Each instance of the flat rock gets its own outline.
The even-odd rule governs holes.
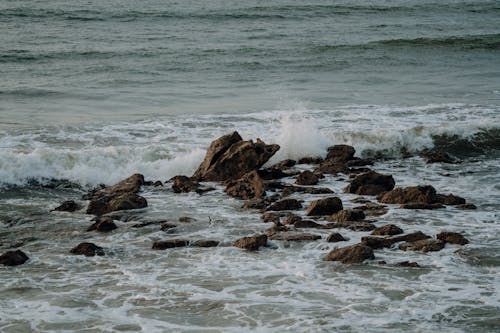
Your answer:
[[[469,243],[469,242],[462,234],[454,232],[448,232],[444,231],[446,232],[442,232],[437,235],[437,239],[441,240],[446,243],[462,245],[465,245]]]
[[[0,265],[9,266],[15,266],[20,265],[25,263],[29,258],[23,251],[19,250],[15,250],[13,251],[8,251],[0,255]]]
[[[259,249],[259,247],[268,245],[267,244],[267,237],[264,233],[260,235],[245,237],[243,237],[237,240],[232,243],[233,246],[248,250],[249,251],[255,251]]]
[[[321,239],[321,235],[313,234],[309,233],[305,233],[289,231],[287,232],[282,232],[276,233],[270,236],[269,239],[273,240],[290,241],[311,241]]]
[[[376,228],[374,224],[369,222],[363,221],[346,221],[348,222],[343,222],[329,223],[323,226],[324,229],[342,228],[360,232],[365,231],[371,231],[375,229]]]
[[[420,154],[421,157],[425,159],[427,164],[434,163],[447,163],[451,164],[452,163],[456,163],[456,160],[451,156],[448,153],[440,151],[436,151],[438,152],[425,152]]]
[[[345,191],[349,193],[353,193],[361,195],[377,195],[386,191],[389,191],[393,189],[395,185],[395,182],[392,175],[385,175],[378,173],[374,171],[368,171],[370,172],[363,173],[355,177],[351,180],[349,185],[346,187]]]
[[[373,249],[389,248],[390,247],[394,244],[391,240],[387,238],[370,236],[366,236],[361,238],[361,242],[363,245],[371,247]]]
[[[163,250],[171,248],[181,247],[185,247],[189,245],[189,240],[181,239],[171,239],[169,240],[155,241],[152,246],[153,251],[154,250]]]
[[[115,197],[103,197],[95,199],[89,202],[86,213],[100,216],[112,212],[122,210],[127,210],[138,209],[147,207],[147,200],[141,196],[134,193],[128,193]]]
[[[217,247],[220,243],[219,241],[211,240],[199,240],[192,242],[190,245],[194,247]]]
[[[321,199],[312,201],[308,207],[306,211],[306,215],[310,216],[331,215],[343,209],[342,201],[337,197],[331,197],[329,198]]]
[[[419,251],[424,252],[439,251],[444,248],[445,244],[442,240],[426,239],[422,240],[421,240],[413,242],[408,242],[404,243],[399,246],[399,249],[406,251]]]
[[[414,186],[399,188],[397,188],[382,194],[378,198],[378,200],[383,203],[394,204],[407,204],[411,203],[414,204],[418,203],[425,204],[432,204],[437,202],[437,196],[436,191],[433,186],[428,185],[423,186]]]
[[[366,260],[371,260],[375,259],[374,253],[372,248],[359,244],[353,245],[335,249],[328,253],[324,260],[329,261],[339,261],[342,263],[347,264],[360,263]]]
[[[446,205],[462,205],[466,204],[466,199],[462,198],[462,197],[451,194],[443,195],[445,194],[437,194],[436,198],[438,203]]]
[[[327,218],[328,221],[337,222],[358,221],[365,219],[365,214],[362,210],[358,210],[344,209],[332,215]]]
[[[403,229],[393,224],[388,224],[383,226],[382,226],[375,229],[371,232],[371,235],[387,236],[391,236],[401,234],[403,233]]]
[[[70,251],[71,254],[89,256],[96,256],[94,255],[102,256],[104,255],[104,251],[102,247],[96,245],[96,244],[88,242],[83,242],[78,245],[72,249]]]
[[[298,220],[293,224],[295,228],[323,228],[323,224],[319,224],[311,220],[306,220],[300,219],[302,220]]]

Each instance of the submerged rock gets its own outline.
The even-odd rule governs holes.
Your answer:
[[[310,216],[331,215],[343,209],[342,201],[337,197],[331,197],[323,199],[316,200],[311,202],[306,211],[306,215]]]
[[[189,244],[189,240],[181,239],[171,239],[169,240],[155,241],[152,246],[153,251],[154,250],[163,250],[171,248],[182,247],[188,246]]]
[[[70,253],[77,255],[93,256],[98,255],[98,256],[102,256],[104,255],[104,251],[102,247],[96,245],[96,244],[88,242],[83,242],[78,245],[72,249],[71,248]]]
[[[392,175],[385,175],[372,171],[368,172],[364,173],[357,176],[351,180],[350,184],[346,187],[345,191],[349,193],[353,193],[361,195],[377,195],[384,192],[392,190],[395,186],[395,182]]]
[[[347,222],[343,222],[329,223],[328,224],[323,226],[324,229],[343,228],[348,229],[354,231],[371,231],[375,229],[376,228],[374,224],[369,222],[363,221],[345,221]]]
[[[332,233],[328,235],[326,241],[332,243],[336,242],[347,241],[340,233]]]
[[[288,231],[286,232],[281,232],[272,234],[272,235],[268,238],[272,240],[291,241],[311,241],[321,239],[321,235],[306,233]]]
[[[456,162],[455,158],[454,158],[447,153],[445,152],[437,151],[439,152],[425,152],[420,154],[421,157],[425,159],[427,164],[434,163],[447,163],[451,164],[452,163],[456,163]]]
[[[54,209],[53,210],[53,211],[57,211],[74,212],[79,210],[82,208],[80,204],[77,203],[73,200],[68,200],[70,201],[65,201],[59,206]]]
[[[411,203],[402,204],[400,207],[400,208],[405,209],[420,209],[429,210],[445,208],[444,206],[439,203],[431,203],[433,204],[425,203],[416,203],[415,202]]]
[[[465,245],[469,243],[469,242],[462,234],[454,232],[442,232],[437,235],[437,239],[441,240],[446,243],[462,245]]]
[[[14,250],[16,251],[8,251],[0,255],[0,265],[11,266],[15,266],[20,265],[25,263],[29,258],[23,251],[19,250]]]
[[[227,182],[225,191],[228,195],[242,199],[246,200],[256,198],[260,198],[266,195],[265,194],[264,185],[261,178],[257,172],[258,171],[252,171],[242,176],[239,180],[232,180]]]
[[[232,243],[233,246],[237,247],[251,251],[256,251],[262,246],[266,246],[268,237],[264,234],[259,235],[246,237],[243,237],[237,240]]]
[[[117,229],[117,227],[112,218],[108,216],[101,216],[97,218],[95,223],[90,226],[87,230],[88,231],[111,232],[110,231]]]
[[[339,261],[345,264],[361,263],[365,260],[371,260],[375,259],[373,249],[367,246],[359,244],[349,246],[335,249],[328,253],[324,260],[329,261]]]
[[[211,240],[197,240],[190,244],[191,246],[196,247],[217,247],[220,243],[219,241]]]
[[[367,236],[361,238],[361,242],[365,245],[370,247],[374,249],[387,248],[391,247],[394,244],[400,242],[414,242],[422,240],[430,239],[430,236],[426,235],[419,231],[420,232],[416,232],[404,235],[387,238],[383,237]]]
[[[446,205],[462,205],[466,204],[466,200],[464,198],[451,194],[443,195],[445,194],[437,194],[437,198],[436,198],[438,203]]]

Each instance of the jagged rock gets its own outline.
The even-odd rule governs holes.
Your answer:
[[[339,233],[332,233],[328,235],[326,241],[331,243],[335,242],[348,241]]]
[[[337,197],[332,197],[323,199],[316,200],[311,202],[306,211],[306,215],[310,216],[327,215],[331,215],[343,209],[342,201]]]
[[[392,175],[385,175],[372,171],[368,172],[364,173],[357,176],[351,180],[350,184],[346,187],[345,191],[349,193],[353,193],[361,195],[377,195],[383,192],[392,190],[395,186],[395,182]]]
[[[220,243],[219,241],[211,240],[197,240],[192,243],[191,246],[196,247],[217,247]]]
[[[0,265],[11,266],[15,266],[20,265],[25,263],[29,258],[23,251],[19,250],[14,250],[16,251],[8,251],[0,255]]]
[[[266,246],[267,242],[267,236],[263,234],[259,235],[241,238],[232,243],[233,246],[237,247],[251,251],[255,251],[259,249],[259,247],[264,246]]]
[[[189,244],[189,240],[179,239],[169,239],[171,240],[156,241],[153,243],[152,248],[154,250],[164,250],[169,248],[184,247],[188,246]]]
[[[287,232],[282,232],[276,233],[270,236],[269,239],[273,240],[290,241],[311,241],[321,239],[321,235],[306,233],[305,233],[289,231]]]
[[[88,231],[109,232],[113,230],[117,229],[117,227],[112,218],[108,216],[99,216],[96,220],[96,222],[90,226],[87,230]]]
[[[232,133],[219,138],[212,142],[203,161],[193,175],[193,179],[208,181],[223,181],[240,178],[246,173],[260,168],[265,163],[279,150],[279,146],[274,144],[267,145],[259,139],[254,143],[253,141],[243,141],[241,137],[236,131]]]
[[[72,200],[68,200],[70,201],[65,201],[59,206],[52,210],[55,211],[59,211],[74,212],[81,209],[82,208],[79,204]]]
[[[328,253],[324,260],[329,261],[339,261],[345,264],[361,263],[365,260],[371,260],[375,259],[374,253],[372,248],[359,244],[349,246],[335,249]]]
[[[323,158],[319,157],[304,157],[298,160],[298,164],[319,164],[323,162]]]
[[[332,146],[327,149],[328,153],[326,159],[327,160],[336,162],[340,162],[344,163],[348,161],[353,159],[355,152],[355,151],[354,147],[348,145],[340,144],[342,145],[338,145]]]
[[[424,252],[439,251],[444,248],[445,244],[442,240],[426,239],[417,241],[413,242],[410,242],[404,243],[399,246],[399,249],[406,251],[419,251]]]
[[[183,175],[178,175],[173,177],[168,181],[173,183],[172,184],[172,190],[176,193],[184,193],[193,192],[199,189],[201,185],[196,181],[195,181],[188,177]]]
[[[390,236],[401,234],[403,233],[403,230],[399,227],[393,224],[389,224],[382,226],[375,229],[371,232],[371,235],[375,235]]]
[[[446,205],[462,205],[466,204],[466,200],[464,198],[451,194],[446,195],[442,194],[437,194],[436,198],[438,203]]]
[[[239,180],[232,180],[227,182],[225,191],[228,195],[242,199],[246,200],[254,198],[260,198],[265,196],[264,184],[257,171],[252,171],[242,176]]]
[[[144,176],[141,174],[135,174],[119,182],[112,186],[101,189],[90,194],[87,200],[92,200],[103,197],[117,197],[121,195],[131,193],[135,193],[139,192],[140,188],[144,183]]]
[[[289,168],[295,166],[297,162],[295,160],[291,159],[285,159],[271,166],[271,168],[280,169],[284,169]]]
[[[310,220],[306,220],[300,219],[302,220],[297,221],[293,224],[295,228],[323,228],[323,225],[322,225]]]
[[[477,206],[473,204],[469,203],[465,203],[467,204],[457,205],[456,208],[467,210],[473,210],[477,209]]]
[[[266,208],[266,211],[275,211],[292,210],[296,210],[301,208],[302,206],[301,202],[295,199],[285,199],[276,202],[272,204]]]
[[[421,240],[429,239],[431,237],[419,231],[415,232],[404,235],[399,236],[391,237],[392,242],[395,243],[403,241],[408,242],[413,242]]]
[[[420,156],[425,159],[426,159],[426,163],[430,164],[431,163],[450,163],[448,164],[456,163],[456,160],[446,152],[424,152],[426,153],[421,153]]]
[[[436,209],[445,208],[444,206],[439,203],[434,203],[430,204],[426,203],[417,203],[411,202],[413,203],[409,203],[401,204],[400,208],[405,209],[420,209],[431,210]]]
[[[397,188],[382,194],[377,198],[381,203],[396,204],[419,203],[428,204],[432,204],[437,202],[437,198],[436,191],[433,186],[427,185],[425,186],[413,186],[401,188]]]
[[[297,176],[296,181],[295,183],[299,185],[315,185],[319,182],[319,178],[312,172],[307,170],[305,171],[304,171],[299,175]]]
[[[390,239],[386,238],[369,236],[366,236],[361,238],[361,242],[363,245],[371,247],[373,249],[387,248],[392,246],[395,243]]]
[[[454,232],[442,232],[437,235],[437,239],[441,240],[446,243],[462,245],[465,245],[469,243],[469,242],[462,234]]]
[[[283,178],[288,177],[294,174],[293,172],[285,172],[281,169],[272,167],[268,168],[262,169],[257,170],[258,174],[262,180],[268,180],[279,179]]]
[[[102,256],[104,255],[104,251],[102,247],[95,245],[97,244],[87,242],[83,242],[78,245],[72,249],[71,248],[70,253],[77,255],[93,256],[98,255],[98,256]]]
[[[276,201],[281,197],[277,194],[274,195],[269,197],[253,198],[245,201],[245,202],[242,207],[242,208],[249,209],[264,209]]]
[[[365,219],[365,213],[361,210],[344,210],[344,209],[332,215],[327,218],[328,221],[337,222],[358,221]]]

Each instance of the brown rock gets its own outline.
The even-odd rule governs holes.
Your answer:
[[[0,255],[0,265],[11,266],[15,266],[20,265],[25,263],[29,258],[23,251],[19,250],[14,250],[16,251],[8,251]]]
[[[260,167],[265,163],[279,150],[279,146],[274,144],[267,145],[259,139],[254,143],[253,141],[243,141],[237,132],[222,137],[212,142],[203,161],[193,176],[193,179],[209,181],[222,181],[241,178],[245,173],[261,168]]]
[[[195,181],[188,177],[183,175],[179,175],[174,177],[173,177],[168,181],[172,182],[172,188],[175,194],[176,193],[185,193],[197,191],[200,187],[202,185],[196,181]]]
[[[316,234],[305,233],[289,231],[287,232],[282,232],[276,233],[270,236],[269,239],[273,240],[290,241],[311,241],[321,239],[321,236]]]
[[[275,211],[292,210],[296,210],[301,208],[302,206],[301,202],[295,199],[285,199],[276,202],[272,204],[266,208],[266,211]]]
[[[462,205],[466,204],[466,200],[464,198],[451,194],[446,195],[442,194],[437,194],[437,202],[441,204],[448,205]]]
[[[436,209],[445,208],[444,206],[438,203],[434,203],[430,204],[426,203],[420,203],[416,202],[418,203],[409,203],[401,204],[400,208],[405,209],[420,209],[431,210]]]
[[[422,267],[416,262],[404,261],[402,262],[396,263],[395,266],[404,267],[412,267],[416,268],[417,267]]]
[[[342,201],[337,197],[331,197],[323,199],[316,200],[311,202],[306,211],[306,215],[310,216],[325,215],[330,215],[335,213],[343,209]]]
[[[432,204],[437,202],[437,198],[436,191],[432,186],[428,185],[426,186],[415,186],[400,188],[395,189],[382,194],[377,198],[381,202],[391,204],[400,204],[415,203]]]
[[[426,163],[430,164],[431,163],[456,163],[455,159],[445,152],[426,152],[419,155],[425,159],[426,159]]]
[[[171,248],[181,247],[185,247],[189,245],[189,241],[188,240],[180,239],[170,239],[172,240],[155,241],[152,246],[153,251],[154,250],[163,250]]]
[[[190,223],[196,221],[196,219],[191,217],[185,216],[181,216],[183,217],[179,217],[178,221],[184,223]]]
[[[348,241],[339,233],[332,233],[328,235],[326,241],[330,243],[345,241]]]
[[[343,228],[348,229],[354,231],[371,231],[375,229],[376,228],[374,224],[369,222],[361,221],[348,221],[346,222],[329,223],[323,226],[324,229]]]
[[[272,222],[276,222],[277,220],[279,223],[280,218],[288,216],[290,214],[289,212],[275,211],[271,211],[269,212],[265,212],[261,217],[264,223]]]
[[[457,205],[456,208],[469,210],[473,210],[477,209],[477,206],[473,204],[469,203],[465,203],[467,204]]]
[[[74,212],[81,209],[82,208],[79,204],[72,200],[68,200],[70,201],[65,201],[59,206],[52,210],[55,211],[59,211]]]
[[[299,185],[314,185],[318,184],[319,180],[319,179],[313,172],[306,170],[307,171],[303,171],[300,175],[297,176],[296,181],[295,183]]]
[[[350,184],[346,187],[345,191],[349,193],[353,193],[361,195],[377,195],[383,192],[392,190],[395,185],[395,181],[391,175],[383,175],[373,171],[368,172],[364,173],[357,176],[351,180]]]
[[[291,171],[285,172],[279,168],[270,167],[270,168],[261,169],[257,170],[258,175],[260,176],[262,180],[269,180],[285,178],[295,174],[295,172],[289,172]]]
[[[426,240],[421,240],[413,242],[406,243],[400,244],[399,249],[406,251],[419,251],[424,252],[439,251],[444,248],[445,244],[443,241],[439,240],[429,239],[424,239]]]
[[[365,217],[365,213],[361,210],[346,210],[344,209],[334,214],[327,218],[328,221],[338,222],[357,221],[363,220]]]
[[[386,214],[388,211],[387,207],[383,205],[373,204],[375,203],[366,203],[365,205],[359,206],[352,208],[355,210],[360,210],[364,211],[365,215],[368,216],[380,216]]]
[[[298,164],[320,164],[322,161],[323,163],[323,158],[319,157],[304,157],[298,160]]]
[[[96,220],[96,222],[90,226],[87,230],[88,231],[109,232],[117,228],[116,224],[114,223],[112,218],[108,216],[99,216]]]
[[[382,226],[375,229],[371,232],[371,235],[376,235],[391,236],[401,234],[403,233],[403,230],[399,227],[393,224],[389,224]]]
[[[295,228],[323,228],[323,225],[322,225],[310,220],[302,220],[302,219],[297,221],[293,224]]]
[[[419,231],[415,232],[404,235],[392,237],[390,238],[393,243],[401,242],[402,241],[409,242],[413,242],[421,240],[429,239],[431,237]]]
[[[110,187],[106,187],[90,194],[87,200],[93,200],[98,198],[107,197],[117,197],[126,194],[131,193],[135,193],[139,192],[140,188],[144,183],[144,176],[140,174],[135,174],[127,178]]]
[[[254,198],[260,198],[266,195],[265,194],[264,185],[257,171],[252,171],[242,176],[239,180],[228,181],[225,191],[228,195],[242,199],[246,200]]]
[[[366,246],[368,246],[374,249],[387,248],[391,247],[394,243],[390,239],[386,238],[369,236],[366,236],[361,238],[361,243]]]
[[[355,153],[355,149],[351,146],[342,144],[340,145],[336,145],[328,148],[328,153],[326,159],[327,160],[336,162],[340,162],[344,163],[348,161],[353,159]]]
[[[292,167],[298,163],[294,160],[290,159],[285,159],[273,165],[272,168],[279,169],[284,169]]]
[[[70,249],[70,253],[77,255],[93,256],[98,255],[98,256],[102,256],[104,255],[104,251],[102,247],[98,246],[93,243],[85,242],[83,242],[78,245],[71,250]]]
[[[345,163],[330,160],[326,160],[320,164],[314,171],[315,173],[328,174],[336,175],[340,173],[348,174],[349,170],[349,169]]]
[[[134,193],[128,193],[115,197],[108,196],[96,198],[89,202],[86,213],[100,216],[114,211],[136,209],[143,208],[147,207],[147,203],[146,199]]]
[[[329,261],[339,261],[345,264],[360,263],[367,259],[371,260],[375,259],[374,253],[372,248],[359,244],[349,246],[335,249],[328,253],[324,260]]]
[[[374,161],[371,159],[365,159],[357,158],[353,158],[353,159],[346,162],[346,165],[349,167],[357,167],[366,166],[370,166],[374,164]]]
[[[290,228],[282,224],[278,221],[276,222],[274,222],[273,226],[267,229],[266,229],[264,233],[269,237],[277,233],[290,231]]]
[[[192,243],[191,246],[196,247],[217,247],[220,243],[219,241],[211,240],[197,240]]]
[[[298,222],[302,221],[302,217],[298,216],[299,215],[292,214],[290,213],[289,215],[285,216],[283,220],[283,224],[288,225],[292,225]]]
[[[437,235],[437,239],[444,241],[446,243],[462,245],[465,245],[469,243],[469,242],[462,234],[454,232],[442,232]]]
[[[259,235],[247,237],[244,237],[237,240],[231,244],[236,247],[237,247],[251,251],[255,251],[259,249],[259,247],[264,246],[266,246],[267,242],[267,236],[263,234]]]

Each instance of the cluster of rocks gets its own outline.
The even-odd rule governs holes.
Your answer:
[[[275,144],[265,144],[261,139],[244,141],[236,131],[217,139],[211,143],[204,159],[194,174],[190,177],[183,175],[175,176],[168,181],[175,193],[195,192],[201,195],[215,189],[202,183],[207,181],[223,183],[227,195],[243,200],[243,207],[261,212],[263,222],[272,222],[272,226],[259,235],[252,235],[235,240],[230,245],[251,251],[267,245],[268,240],[285,241],[314,241],[323,238],[320,234],[302,232],[303,228],[320,230],[341,228],[372,233],[368,236],[362,237],[360,243],[334,249],[325,255],[324,260],[341,262],[347,264],[375,259],[374,250],[396,246],[403,251],[440,251],[446,243],[464,245],[469,242],[461,234],[450,232],[441,232],[434,238],[419,232],[404,234],[400,227],[390,224],[377,228],[374,223],[366,218],[386,214],[389,208],[385,204],[399,204],[402,209],[435,209],[450,205],[465,209],[475,209],[474,205],[467,203],[465,199],[452,194],[440,194],[430,185],[421,186],[397,187],[394,178],[390,175],[381,174],[367,167],[374,164],[374,160],[357,158],[353,147],[346,145],[337,145],[329,148],[325,159],[312,157],[299,160],[285,160],[267,168],[261,168],[280,148]],[[146,199],[139,194],[142,185],[163,186],[162,181],[146,182],[141,174],[135,174],[111,186],[93,190],[82,198],[89,201],[85,212],[96,216],[88,231],[109,232],[118,228],[112,217],[106,214],[116,211],[145,208],[148,204]],[[365,196],[374,196],[380,203],[375,203],[364,197],[359,197],[352,201],[361,205],[345,210],[342,200],[328,188],[315,187],[326,174],[341,174],[350,176],[345,192]],[[151,249],[160,250],[187,246],[206,247],[221,246],[218,240],[168,239],[154,242]],[[85,242],[71,249],[70,253],[88,256],[105,255],[104,249],[92,243]],[[24,263],[28,258],[21,250],[7,252],[0,256],[0,264],[15,265]],[[304,208],[304,201],[289,197],[295,193],[320,194],[331,196],[313,201]],[[73,201],[68,201],[53,210],[74,212],[82,208]],[[427,153],[429,163],[442,161],[448,163],[452,161],[447,155],[434,155]],[[325,240],[329,243],[340,242],[348,240],[338,232],[332,232]],[[293,168],[297,164],[312,164],[312,170],[298,171]],[[295,185],[279,180],[295,176]],[[176,226],[163,222],[160,229],[167,230]],[[414,267],[419,265],[411,262],[401,262],[401,266]],[[144,222],[133,227],[144,227],[149,222]],[[305,218],[296,213],[301,209]]]

